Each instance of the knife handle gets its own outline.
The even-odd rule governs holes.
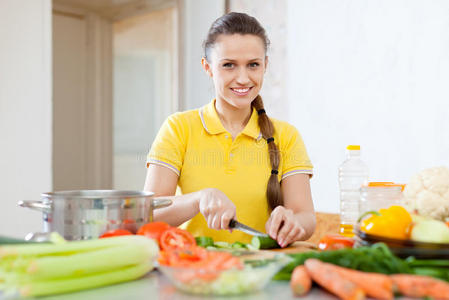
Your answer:
[[[235,221],[237,220],[231,219],[228,226],[230,227],[228,228],[235,228],[237,222]]]

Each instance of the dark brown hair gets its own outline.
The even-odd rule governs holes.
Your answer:
[[[204,56],[209,62],[209,54],[219,36],[223,34],[228,35],[237,34],[246,35],[246,34],[258,36],[263,42],[266,53],[269,43],[265,30],[255,18],[243,13],[231,12],[217,19],[211,26],[206,39],[203,44],[204,52]],[[279,205],[283,205],[283,201],[279,182],[277,172],[272,172],[268,181],[266,194],[269,208],[272,210]],[[266,140],[273,137],[274,133],[274,126],[267,114],[264,112],[259,114],[258,122],[263,138]],[[280,154],[275,141],[269,141],[268,144],[269,157],[272,170],[278,171],[280,160]],[[260,95],[258,95],[251,104],[258,112],[264,108],[264,104]]]

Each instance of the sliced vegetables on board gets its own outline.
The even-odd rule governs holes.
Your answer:
[[[22,296],[39,296],[57,294],[102,286],[136,279],[144,275],[153,268],[153,264],[158,254],[159,250],[155,241],[141,236],[128,235],[103,239],[76,241],[54,244],[28,244],[0,246],[0,276],[1,288],[5,294],[18,292]]]
[[[279,244],[275,240],[270,237],[259,237],[255,236],[252,238],[251,245],[258,249],[270,249],[281,248]]]
[[[238,241],[231,243],[220,241],[215,241],[210,237],[206,237],[202,236],[200,237],[196,237],[195,239],[198,245],[199,246],[210,249],[229,249],[227,250],[238,249],[254,250],[265,249],[271,249],[280,248],[280,245],[276,241],[269,237],[253,237],[250,243],[243,243]]]

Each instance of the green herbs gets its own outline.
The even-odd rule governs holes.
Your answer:
[[[309,258],[315,258],[322,261],[348,268],[368,272],[373,272],[387,274],[394,274],[399,273],[427,275],[449,281],[449,260],[417,260],[412,257],[404,260],[399,258],[394,255],[384,243],[378,243],[368,247],[362,247],[350,249],[343,249],[330,251],[316,252],[307,252],[296,254],[289,254],[294,260],[275,275],[274,280],[290,280],[291,274],[293,270],[296,266],[301,265]]]
[[[289,280],[291,273],[296,266],[304,264],[305,260],[309,258],[315,258],[325,262],[357,270],[369,272],[374,272],[386,274],[401,273],[413,273],[411,269],[406,262],[394,256],[385,244],[379,243],[369,247],[366,247],[342,249],[330,251],[316,252],[308,252],[289,255],[295,260],[283,269],[275,276],[275,279],[284,280]]]
[[[18,292],[22,296],[38,296],[62,293],[97,287],[136,279],[144,275],[153,268],[153,263],[158,253],[158,246],[154,241],[142,236],[122,236],[104,239],[66,242],[60,242],[56,244],[25,244],[0,246],[0,278],[1,288],[5,294]]]

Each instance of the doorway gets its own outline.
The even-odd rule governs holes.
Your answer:
[[[143,1],[132,0],[118,1],[53,0],[53,128],[54,132],[53,149],[53,190],[82,189],[142,189],[144,183],[146,154],[163,120],[178,109],[177,79],[177,13],[175,1]]]
[[[146,171],[146,155],[163,121],[172,113],[177,110],[175,64],[176,51],[175,28],[176,13],[173,7],[124,19],[113,24],[114,74],[114,167],[113,188],[118,189],[132,189],[139,190],[143,188]]]

